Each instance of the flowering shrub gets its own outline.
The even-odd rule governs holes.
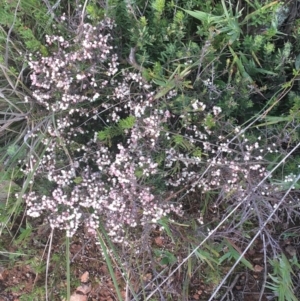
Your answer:
[[[30,57],[29,64],[32,70],[32,96],[25,98],[27,102],[37,102],[53,116],[53,123],[48,125],[43,141],[46,148],[39,161],[37,168],[31,168],[39,159],[31,157],[24,170],[26,174],[34,172],[34,179],[38,176],[45,177],[54,184],[55,188],[50,194],[41,196],[32,191],[25,195],[29,215],[35,217],[47,211],[51,227],[66,229],[69,236],[74,234],[80,222],[84,220],[90,231],[94,231],[98,227],[99,217],[104,218],[110,235],[114,236],[116,241],[122,239],[123,225],[136,226],[138,221],[144,223],[150,221],[154,222],[172,210],[176,212],[180,210],[164,203],[161,197],[153,195],[149,187],[143,185],[144,180],[156,173],[157,165],[152,159],[150,154],[158,139],[160,127],[160,120],[166,118],[157,113],[150,116],[153,94],[147,90],[149,86],[145,84],[139,74],[124,71],[120,81],[114,76],[118,71],[117,56],[112,49],[110,32],[115,24],[108,17],[95,27],[88,24],[83,24],[83,31],[72,43],[59,36],[46,37],[49,46],[56,44],[58,50],[48,57],[40,57],[37,61]],[[124,129],[124,135],[127,135],[127,142],[115,145],[114,151],[97,140],[97,130],[104,129],[105,124],[120,121],[122,115],[135,117],[136,121],[132,128]],[[142,169],[142,174],[138,176],[137,169]],[[32,137],[36,133],[29,133],[28,138]],[[92,134],[89,128],[93,128]]]
[[[196,99],[190,99],[182,114],[173,113],[171,107],[181,97],[176,90],[169,91],[165,97],[166,102],[156,99],[154,87],[145,80],[140,73],[120,68],[116,51],[113,45],[113,35],[114,22],[107,17],[96,26],[84,23],[81,31],[74,39],[67,40],[60,36],[47,36],[46,40],[52,55],[45,57],[29,58],[32,95],[26,98],[27,102],[38,104],[40,110],[45,110],[49,119],[42,139],[45,149],[38,155],[32,155],[22,171],[26,174],[33,174],[33,182],[37,177],[46,179],[53,184],[53,190],[43,195],[38,194],[33,187],[24,197],[28,207],[27,214],[35,218],[46,212],[52,228],[66,229],[68,236],[72,236],[82,221],[93,235],[102,220],[105,224],[109,235],[116,241],[123,242],[125,227],[134,227],[148,223],[155,224],[162,217],[170,213],[183,214],[179,201],[174,203],[166,195],[176,195],[176,191],[185,188],[185,193],[218,191],[220,196],[215,204],[225,202],[230,211],[230,203],[239,202],[250,193],[258,182],[267,175],[263,155],[277,151],[270,146],[266,148],[260,139],[250,142],[241,130],[223,118],[221,108],[217,106],[207,109],[205,104]],[[251,214],[249,205],[250,201],[255,202],[257,198],[253,198],[242,208],[247,214]],[[270,188],[267,184],[255,192],[261,195]],[[27,134],[29,142],[37,134],[38,129]]]

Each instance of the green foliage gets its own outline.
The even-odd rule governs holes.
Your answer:
[[[15,238],[15,243],[20,246],[23,246],[28,244],[32,234],[32,229],[31,225],[27,223],[26,228],[20,228],[20,233],[16,239]]]
[[[229,116],[233,116],[238,112],[247,114],[242,122],[255,112],[261,108],[261,103],[254,103],[251,96],[253,86],[263,87],[270,90],[278,88],[278,81],[285,81],[283,74],[277,74],[276,67],[281,68],[283,62],[291,59],[291,43],[287,43],[282,47],[277,47],[277,41],[270,32],[278,29],[271,26],[273,20],[276,16],[276,9],[280,6],[277,2],[267,1],[262,4],[258,2],[247,2],[243,4],[244,10],[234,3],[221,1],[218,5],[211,1],[179,1],[175,4],[157,0],[153,0],[149,5],[144,6],[138,1],[128,9],[123,6],[123,2],[117,1],[118,7],[117,23],[122,21],[122,27],[129,31],[121,33],[124,40],[130,41],[130,45],[122,43],[123,56],[127,57],[131,47],[137,47],[136,58],[138,64],[144,66],[143,75],[145,79],[150,80],[160,87],[155,99],[168,96],[172,89],[178,90],[186,96],[191,97],[201,94],[201,101],[207,104],[213,102],[222,107],[224,113]],[[199,43],[199,36],[195,35],[195,30],[199,21],[189,18],[186,12],[203,22],[197,33],[203,38]],[[256,28],[269,24],[269,33],[258,35]],[[212,87],[208,87],[202,84],[205,80],[213,78]],[[184,105],[179,111],[174,109],[174,113],[179,114],[185,113]],[[199,65],[204,66],[199,79]],[[186,65],[185,69],[180,67],[181,61]],[[254,32],[248,30],[254,27]],[[227,48],[228,53],[222,53]],[[268,84],[265,80],[268,75]],[[213,53],[218,50],[218,54]],[[248,110],[253,107],[253,111]]]
[[[37,0],[21,1],[11,0],[13,1],[5,1],[0,13],[0,25],[3,29],[0,34],[0,38],[4,34],[3,39],[8,34],[10,29],[12,30],[8,39],[15,39],[16,43],[30,52],[43,51],[43,45],[42,36],[47,32],[51,31],[50,24],[51,26],[51,18],[47,11],[47,9],[44,4]]]
[[[21,145],[14,143],[10,144],[9,144],[4,147],[0,148],[0,149],[2,152],[1,157],[1,161],[4,162],[10,162],[11,164],[11,168],[15,168],[19,160],[23,159],[26,155],[26,148],[24,144]],[[17,172],[15,169],[15,173],[14,178],[17,178]]]
[[[152,7],[154,11],[155,16],[157,20],[157,21],[161,18],[161,14],[162,15],[165,8],[165,0],[153,0],[152,3]]]
[[[292,257],[294,258],[288,261],[287,257],[283,254],[277,259],[270,260],[270,264],[272,265],[273,270],[272,274],[269,274],[270,281],[268,281],[267,287],[273,291],[278,297],[278,301],[297,301],[298,299],[294,293],[294,287],[292,279],[294,274],[294,269],[299,269],[300,265],[296,257]]]
[[[223,16],[218,16],[208,13],[201,11],[196,11],[184,10],[189,14],[195,18],[203,22],[204,27],[208,29],[213,25],[215,32],[225,34],[224,36],[229,38],[227,43],[231,44],[238,40],[242,32],[238,19],[239,19],[241,15],[241,11],[239,12],[236,8],[236,12],[234,14],[231,4],[229,10],[227,8],[224,0],[221,1],[224,12]]]
[[[22,301],[34,301],[43,300],[43,299],[45,296],[45,288],[43,287],[38,286],[33,289],[33,291],[25,295],[20,296],[19,300]]]
[[[119,120],[117,124],[107,127],[102,131],[98,131],[98,138],[100,141],[104,141],[110,145],[111,145],[111,140],[116,137],[122,135],[128,130],[132,128],[135,124],[135,120],[136,121],[134,116],[129,116],[125,118],[120,120]]]
[[[171,265],[171,266],[177,262],[177,258],[175,257],[173,253],[167,250],[153,249],[155,255],[159,260],[159,264],[162,265]]]
[[[196,257],[202,262],[207,264],[211,269],[215,271],[215,266],[219,264],[216,258],[214,257],[218,257],[219,254],[217,252],[213,252],[212,254],[211,250],[207,251],[203,249],[197,249],[197,250],[195,253]]]
[[[170,228],[170,221],[168,217],[165,217],[161,218],[158,222],[158,223],[163,229],[171,239],[174,244],[175,242],[175,241]]]
[[[186,39],[185,29],[190,26],[187,19],[181,11],[174,12],[175,7],[173,2],[166,2],[163,0],[153,0],[150,4],[143,7],[142,3],[140,8],[145,12],[141,15],[139,10],[134,10],[135,6],[131,6],[131,10],[127,10],[124,6],[123,1],[116,1],[118,6],[116,18],[117,22],[122,22],[122,28],[125,20],[127,32],[123,32],[123,39],[127,36],[132,48],[137,45],[138,49],[136,57],[139,64],[143,64],[149,69],[148,72],[153,74],[154,77],[158,75],[153,67],[159,63],[163,68],[163,73],[169,72],[173,72],[175,68],[170,68],[170,62],[175,59],[178,59],[178,52],[186,53],[186,46],[182,39]],[[128,56],[129,49],[124,48],[124,56]],[[190,9],[191,2],[186,3]],[[135,5],[139,6],[139,1],[136,1]],[[192,7],[197,5],[196,0]]]
[[[93,0],[94,1],[89,1],[86,7],[86,11],[89,16],[92,20],[94,22],[96,22],[103,19],[105,14],[105,10],[104,9],[99,7],[99,5],[97,5],[97,1]]]
[[[174,135],[172,138],[172,143],[174,146],[174,148],[182,149],[186,151],[191,150],[189,149],[193,148],[193,147],[189,141],[190,140],[185,139],[182,135]]]
[[[239,259],[240,255],[240,254],[233,246],[229,241],[224,241],[224,242],[226,246],[226,251],[224,251],[224,255],[219,258],[218,263],[221,264],[225,261],[227,260],[228,261],[232,260],[236,261]],[[244,266],[251,270],[253,270],[253,266],[248,260],[243,257],[242,257],[240,261]]]

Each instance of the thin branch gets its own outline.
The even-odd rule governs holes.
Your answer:
[[[45,284],[45,289],[46,301],[48,301],[48,278],[50,262],[50,257],[51,253],[52,243],[54,231],[54,229],[51,229],[50,239],[49,243],[49,247],[47,257],[46,267]]]
[[[54,18],[58,23],[59,21],[59,20],[56,16],[54,12],[54,11],[59,5],[61,1],[62,0],[58,0],[51,8],[50,2],[49,4],[48,0],[43,0],[43,1],[46,5],[48,10],[47,14],[50,14],[52,18]]]

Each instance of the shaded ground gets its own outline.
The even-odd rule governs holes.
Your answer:
[[[43,225],[36,233],[31,232],[30,236],[20,240],[18,244],[10,245],[7,240],[7,253],[3,253],[0,270],[0,301],[35,300],[42,300],[45,284],[45,273],[48,249],[47,245],[50,229]],[[70,244],[71,276],[71,286],[73,292],[80,284],[80,278],[84,272],[88,271],[91,289],[87,300],[111,301],[117,299],[115,290],[107,265],[95,240],[84,233],[82,228],[72,240]],[[266,253],[262,241],[257,241],[247,254],[245,258],[253,265],[254,271],[239,268],[230,278],[222,293],[216,300],[253,300],[269,300],[273,297],[272,293],[264,293],[260,299],[261,292],[265,285],[266,277],[266,270],[264,254]],[[205,273],[209,272],[206,265],[201,265],[198,270],[194,266],[190,273],[184,270],[185,266],[174,274],[167,283],[162,285],[161,291],[172,297],[172,300],[208,300],[214,287],[209,279],[205,279]],[[143,265],[139,271],[134,270],[133,266],[128,269],[128,276],[132,286],[136,293],[142,292],[142,285],[147,288],[143,292],[147,295],[162,281],[167,277],[182,259],[180,252],[183,250],[177,249],[177,263],[162,264],[162,257],[152,258],[153,263],[143,262],[145,255],[135,258],[136,263]],[[48,292],[49,300],[62,300],[62,296],[66,289],[65,245],[63,233],[56,232],[52,242],[51,257],[48,274]],[[151,232],[149,244],[154,250],[171,250],[175,247],[170,238],[167,234],[158,229]],[[299,245],[294,245],[295,241],[290,239],[281,240],[282,249],[288,257],[299,255]],[[123,298],[129,295],[129,291],[120,272],[115,268],[115,274]],[[229,262],[224,264],[218,273],[224,275],[231,267]],[[162,273],[155,282],[150,284],[158,273]],[[233,247],[239,250],[239,246],[229,240]],[[184,287],[186,291],[184,299],[181,294]],[[142,294],[139,300],[144,300]],[[24,256],[20,254],[23,249]]]

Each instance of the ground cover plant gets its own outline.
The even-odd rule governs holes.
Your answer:
[[[1,171],[1,245],[2,249],[1,298],[8,300],[170,300],[297,300],[299,296],[299,169],[299,79],[298,3],[271,1],[205,1],[110,1],[103,3],[92,1],[25,2],[20,0],[5,2],[5,17],[1,23]],[[29,18],[32,7],[37,18]]]

